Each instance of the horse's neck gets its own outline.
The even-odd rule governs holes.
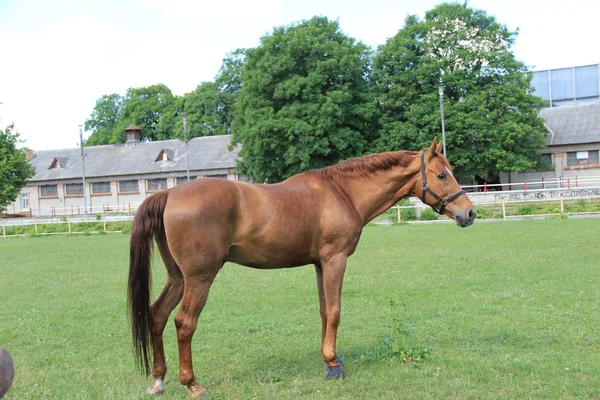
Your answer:
[[[356,178],[344,177],[346,178],[336,179],[347,195],[358,213],[361,217],[364,225],[385,211],[402,198],[411,194],[414,187],[415,173],[408,173],[408,168],[403,171],[394,168],[389,170],[376,172],[366,177]]]

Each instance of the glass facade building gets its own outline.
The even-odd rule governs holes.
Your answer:
[[[534,94],[538,95],[548,102],[548,107],[557,107],[589,104],[593,103],[600,102],[600,64],[539,71],[533,73],[533,77],[532,84],[534,88]]]

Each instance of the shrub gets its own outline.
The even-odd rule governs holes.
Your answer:
[[[423,220],[436,220],[438,219],[438,215],[436,212],[429,208],[425,208],[421,213],[420,219]]]

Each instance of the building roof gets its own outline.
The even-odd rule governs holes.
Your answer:
[[[85,147],[85,172],[86,178],[123,176],[128,175],[185,173],[187,169],[185,142],[178,140],[165,140],[167,141],[141,142],[134,144],[125,144]],[[190,171],[230,170],[235,168],[239,146],[232,151],[227,150],[231,140],[231,135],[222,135],[192,138],[188,143],[189,161]],[[37,151],[29,162],[36,168],[36,173],[29,181],[42,181],[81,178],[82,174],[81,150],[77,148],[70,149]],[[162,152],[169,155],[165,160],[157,158]],[[60,159],[60,163],[55,162]]]
[[[542,109],[539,115],[545,120],[549,133],[549,145],[560,145],[590,143],[600,142],[600,103],[565,107],[555,107]]]

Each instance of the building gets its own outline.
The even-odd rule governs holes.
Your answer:
[[[600,177],[600,102],[597,103],[575,106],[545,108],[540,111],[540,115],[545,121],[545,125],[548,132],[547,137],[548,146],[540,151],[551,168],[541,171],[532,171],[508,174],[501,174],[502,183],[513,182],[551,182],[560,179],[566,180],[571,179],[575,180],[596,177]]]
[[[538,182],[534,187],[547,186],[559,180],[584,180],[591,177],[600,177],[600,64],[541,71],[534,72],[532,83],[534,87],[534,93],[546,101],[548,107],[540,110],[540,116],[544,119],[547,132],[547,147],[541,150],[542,155],[551,167],[547,170],[516,173],[503,173],[500,177],[503,184],[514,182]]]
[[[125,144],[84,147],[84,159],[79,148],[30,152],[30,162],[36,169],[36,173],[22,190],[19,197],[5,212],[17,214],[46,215],[81,214],[85,212],[126,211],[136,208],[148,194],[186,182],[189,168],[190,179],[208,177],[238,180],[238,176],[235,171],[238,150],[229,151],[231,135],[192,138],[187,144],[179,140],[140,142],[140,128],[131,125],[126,131],[129,138]],[[85,187],[82,178],[85,167]]]

